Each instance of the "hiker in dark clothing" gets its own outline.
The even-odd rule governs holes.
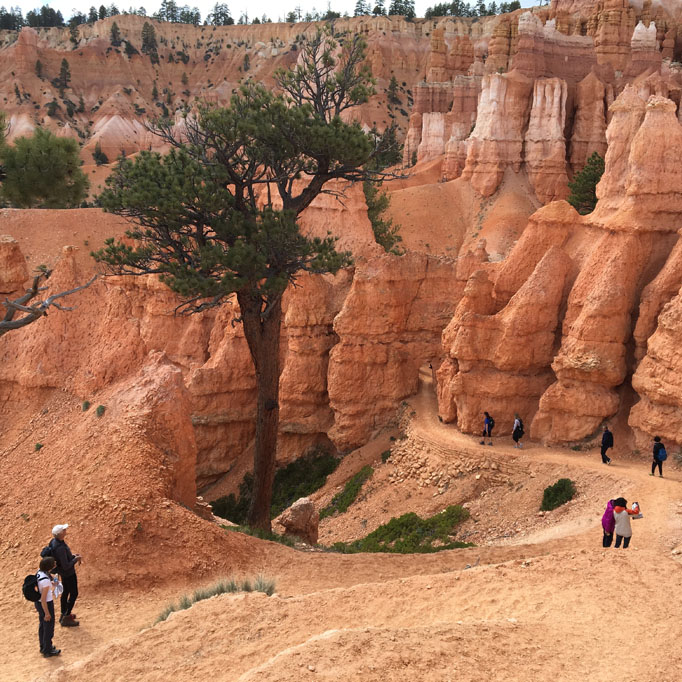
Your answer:
[[[484,414],[484,418],[483,439],[480,443],[485,445],[485,438],[488,437],[489,441],[488,445],[493,446],[492,437],[492,432],[495,423],[494,419],[490,416],[487,410]]]
[[[79,554],[74,555],[64,540],[68,524],[58,524],[52,529],[53,539],[50,544],[52,555],[57,563],[57,570],[62,580],[63,590],[61,597],[61,609],[60,624],[65,627],[72,627],[80,625],[72,611],[78,595],[78,587],[75,566],[81,563],[82,559]]]
[[[613,435],[611,431],[609,430],[608,425],[604,425],[601,447],[601,454],[602,462],[608,465],[611,463],[611,458],[608,457],[606,453],[609,448],[613,448],[614,442]]]
[[[524,434],[524,428],[523,423],[521,419],[516,412],[515,417],[513,424],[512,436],[514,443],[514,448],[522,448],[523,446],[521,439]]]
[[[654,476],[656,467],[658,467],[660,477],[662,477],[662,464],[665,459],[667,459],[667,453],[659,435],[654,437],[653,454],[653,458],[650,476]]]

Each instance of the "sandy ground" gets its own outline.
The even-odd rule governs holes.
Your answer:
[[[345,555],[291,550],[249,539],[253,560],[243,568],[243,574],[265,573],[277,581],[277,595],[269,598],[258,594],[216,597],[174,615],[165,623],[149,627],[165,604],[199,585],[175,581],[161,565],[159,582],[120,589],[84,590],[78,604],[80,628],[57,629],[55,643],[64,649],[61,658],[42,660],[34,643],[37,620],[31,606],[18,597],[18,577],[4,572],[1,581],[7,598],[0,606],[1,634],[4,654],[0,680],[44,680],[280,680],[576,680],[635,682],[679,680],[681,659],[675,637],[682,572],[674,549],[682,539],[680,475],[670,462],[663,479],[649,477],[647,461],[614,457],[613,467],[602,465],[598,454],[546,449],[530,443],[520,452],[505,438],[489,449],[437,421],[429,377],[424,375],[421,392],[409,403],[404,441],[389,441],[388,436],[351,456],[317,496],[329,496],[365,461],[376,463],[374,487],[346,513],[347,527],[339,517],[330,519],[320,532],[327,538],[355,536],[354,515],[363,517],[367,530],[381,521],[384,508],[391,517],[413,508],[428,511],[429,499],[444,507],[449,491],[435,497],[412,478],[397,484],[387,481],[395,464],[379,462],[384,447],[415,447],[422,458],[428,444],[432,463],[469,456],[500,462],[498,470],[514,484],[485,481],[491,470],[481,468],[484,505],[472,491],[468,502],[481,534],[477,547],[419,556]],[[602,549],[599,521],[606,498],[622,494],[641,503],[645,518],[633,522],[634,537],[629,550]],[[578,482],[579,497],[564,509],[539,518],[537,497],[544,482],[565,474]],[[386,483],[378,485],[383,466]],[[516,521],[516,532],[504,537]],[[87,578],[87,562],[80,572]]]

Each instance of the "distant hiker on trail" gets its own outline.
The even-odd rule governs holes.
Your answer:
[[[667,453],[664,445],[659,436],[654,436],[653,453],[653,458],[650,476],[654,476],[656,467],[659,469],[659,476],[662,477],[662,464],[667,458]]]
[[[615,526],[615,519],[614,514],[615,500],[609,500],[602,518],[603,536],[603,547],[610,547],[613,541],[613,537]]]
[[[57,561],[52,557],[46,557],[41,559],[39,566],[39,570],[36,575],[38,582],[38,589],[40,593],[40,599],[34,603],[39,616],[39,633],[40,653],[45,657],[58,656],[62,651],[54,647],[52,641],[54,634],[55,617],[53,591],[55,586],[50,573],[55,567]]]
[[[57,570],[62,580],[63,590],[61,597],[61,609],[60,624],[65,627],[72,627],[80,625],[75,615],[72,611],[78,595],[78,586],[75,566],[82,563],[81,554],[74,555],[64,540],[69,524],[58,524],[53,527],[52,531],[53,539],[48,547],[57,564]]]
[[[602,462],[608,465],[611,463],[611,458],[606,455],[608,449],[613,448],[614,442],[613,435],[611,431],[609,430],[608,425],[604,425],[601,446],[601,454]]]
[[[480,441],[480,444],[485,444],[485,438],[488,437],[489,441],[488,445],[493,446],[492,437],[492,433],[495,423],[494,418],[490,416],[487,410],[484,414],[483,440]]]
[[[514,448],[522,448],[523,446],[521,440],[524,434],[524,428],[523,423],[518,414],[515,414],[515,419],[513,424],[513,428],[512,437],[514,441]]]
[[[615,548],[619,548],[622,540],[623,545],[623,549],[628,548],[632,534],[630,516],[639,514],[637,510],[627,509],[627,501],[621,497],[614,500],[614,507],[613,514],[615,522],[615,531],[616,535],[615,544]]]

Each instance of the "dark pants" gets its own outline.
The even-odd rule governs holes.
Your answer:
[[[656,459],[653,459],[651,473],[653,475],[655,472],[656,467],[658,466],[660,476],[662,476],[662,461],[660,461]]]
[[[54,633],[55,620],[54,601],[48,601],[47,603],[48,611],[51,617],[50,621],[45,621],[44,617],[45,615],[41,601],[35,602],[35,607],[38,612],[40,621],[39,628],[39,635],[40,651],[42,652],[51,651],[53,647],[52,641]]]
[[[613,541],[613,533],[610,534],[605,531],[603,531],[603,547],[608,548],[606,547],[610,547]]]
[[[75,573],[73,575],[67,576],[62,576],[63,592],[61,596],[61,616],[63,617],[71,613],[78,596],[78,592],[77,577]]]
[[[628,548],[630,541],[631,538],[618,535],[616,535],[615,546],[615,548],[619,548],[622,540],[623,544],[623,549],[624,549]]]
[[[610,446],[609,447],[601,446],[601,455],[602,461],[603,463],[607,463],[611,461],[607,454],[606,454]]]

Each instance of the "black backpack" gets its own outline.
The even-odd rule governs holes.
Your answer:
[[[55,540],[54,538],[41,550],[40,554],[41,558],[54,557],[54,544]]]
[[[518,425],[517,430],[520,435],[523,435],[524,433],[524,428],[522,420],[519,418],[517,418],[518,422]]]
[[[495,421],[493,417],[489,417],[489,432],[490,430],[491,432],[495,425]]]
[[[25,577],[22,588],[22,592],[25,599],[33,603],[40,601],[41,595],[38,586],[38,579],[37,574],[30,574]]]

